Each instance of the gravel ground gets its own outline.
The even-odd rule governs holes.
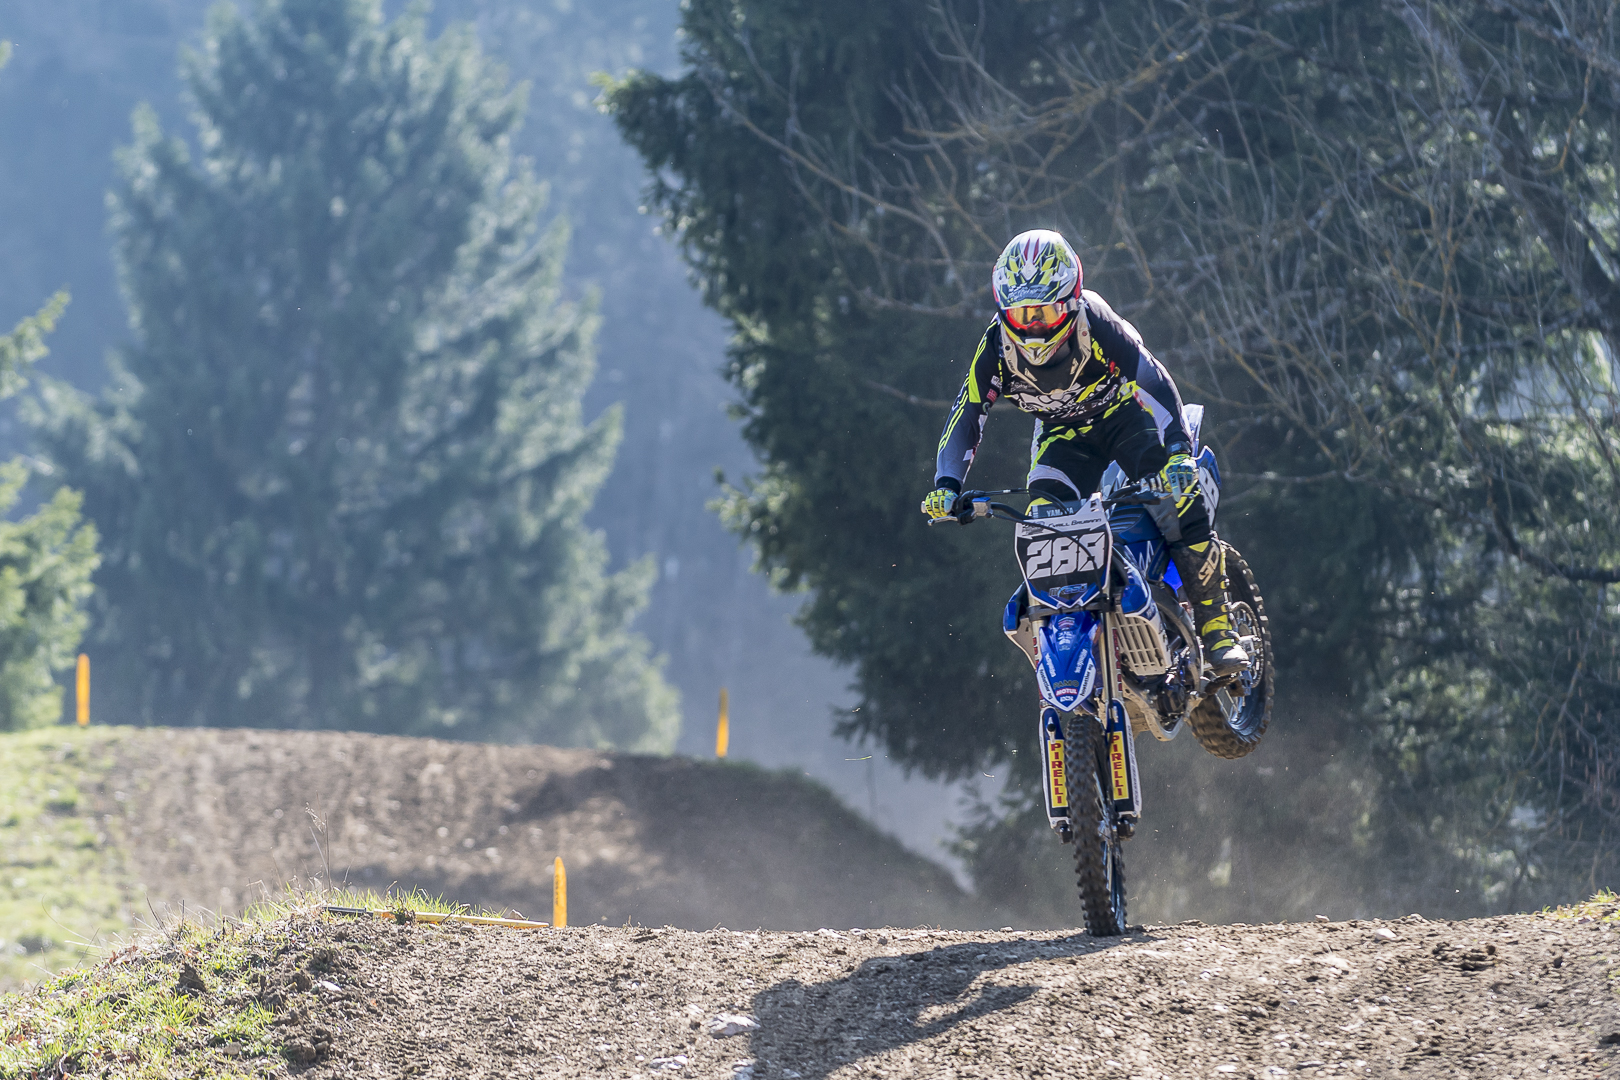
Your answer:
[[[1194,923],[1143,929],[1113,941],[1076,934],[883,929],[791,933],[594,927],[525,932],[322,919],[300,923],[298,946],[276,958],[263,998],[278,1011],[298,1076],[779,1078],[1084,1076],[1109,1077],[1547,1076],[1575,1078],[1620,1076],[1620,1012],[1613,987],[1618,934],[1601,920],[1526,915],[1460,922],[1396,921],[1212,927]]]

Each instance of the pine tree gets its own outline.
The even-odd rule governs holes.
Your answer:
[[[378,0],[260,0],[246,17],[222,5],[183,71],[195,108],[197,160],[143,109],[111,200],[113,233],[134,336],[99,403],[56,383],[43,387],[31,418],[61,480],[85,489],[87,510],[110,537],[99,632],[110,658],[109,712],[135,722],[323,727],[667,750],[677,727],[676,702],[629,623],[643,601],[650,565],[608,575],[603,541],[581,524],[619,438],[616,412],[585,425],[579,400],[592,374],[590,306],[564,300],[563,227],[540,228],[544,191],[508,147],[523,100],[463,30],[429,41],[422,7],[387,23]]]

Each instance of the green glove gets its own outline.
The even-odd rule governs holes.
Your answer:
[[[942,487],[932,491],[926,496],[921,505],[921,511],[932,520],[940,520],[952,515],[958,498],[958,492]]]
[[[1167,464],[1160,472],[1166,491],[1174,497],[1179,511],[1198,489],[1198,480],[1197,473],[1189,454],[1182,452],[1170,454]]]

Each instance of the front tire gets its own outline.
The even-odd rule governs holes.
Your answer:
[[[1228,583],[1228,597],[1234,631],[1243,638],[1250,653],[1250,669],[1237,678],[1246,692],[1241,695],[1232,693],[1232,688],[1221,688],[1196,706],[1190,718],[1193,733],[1203,748],[1217,757],[1234,760],[1245,756],[1258,747],[1268,727],[1273,695],[1273,657],[1268,618],[1251,569],[1242,555],[1229,544],[1222,542]]]
[[[1125,880],[1118,819],[1115,811],[1108,765],[1107,739],[1100,723],[1094,717],[1077,712],[1070,717],[1065,727],[1065,766],[1074,845],[1077,882],[1087,931],[1095,936],[1116,936],[1125,932],[1127,922]]]

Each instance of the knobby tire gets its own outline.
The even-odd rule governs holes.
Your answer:
[[[1127,925],[1124,867],[1108,769],[1107,738],[1096,719],[1078,711],[1067,718],[1064,726],[1066,779],[1073,832],[1077,884],[1084,911],[1086,930],[1094,936],[1116,936],[1124,933]]]
[[[1260,645],[1259,677],[1243,698],[1235,719],[1229,722],[1223,714],[1219,702],[1213,696],[1201,702],[1192,712],[1190,721],[1195,738],[1207,752],[1224,759],[1237,759],[1245,756],[1258,747],[1268,727],[1273,697],[1273,654],[1268,618],[1252,572],[1243,556],[1232,545],[1223,543],[1230,604],[1245,604],[1253,614]]]

